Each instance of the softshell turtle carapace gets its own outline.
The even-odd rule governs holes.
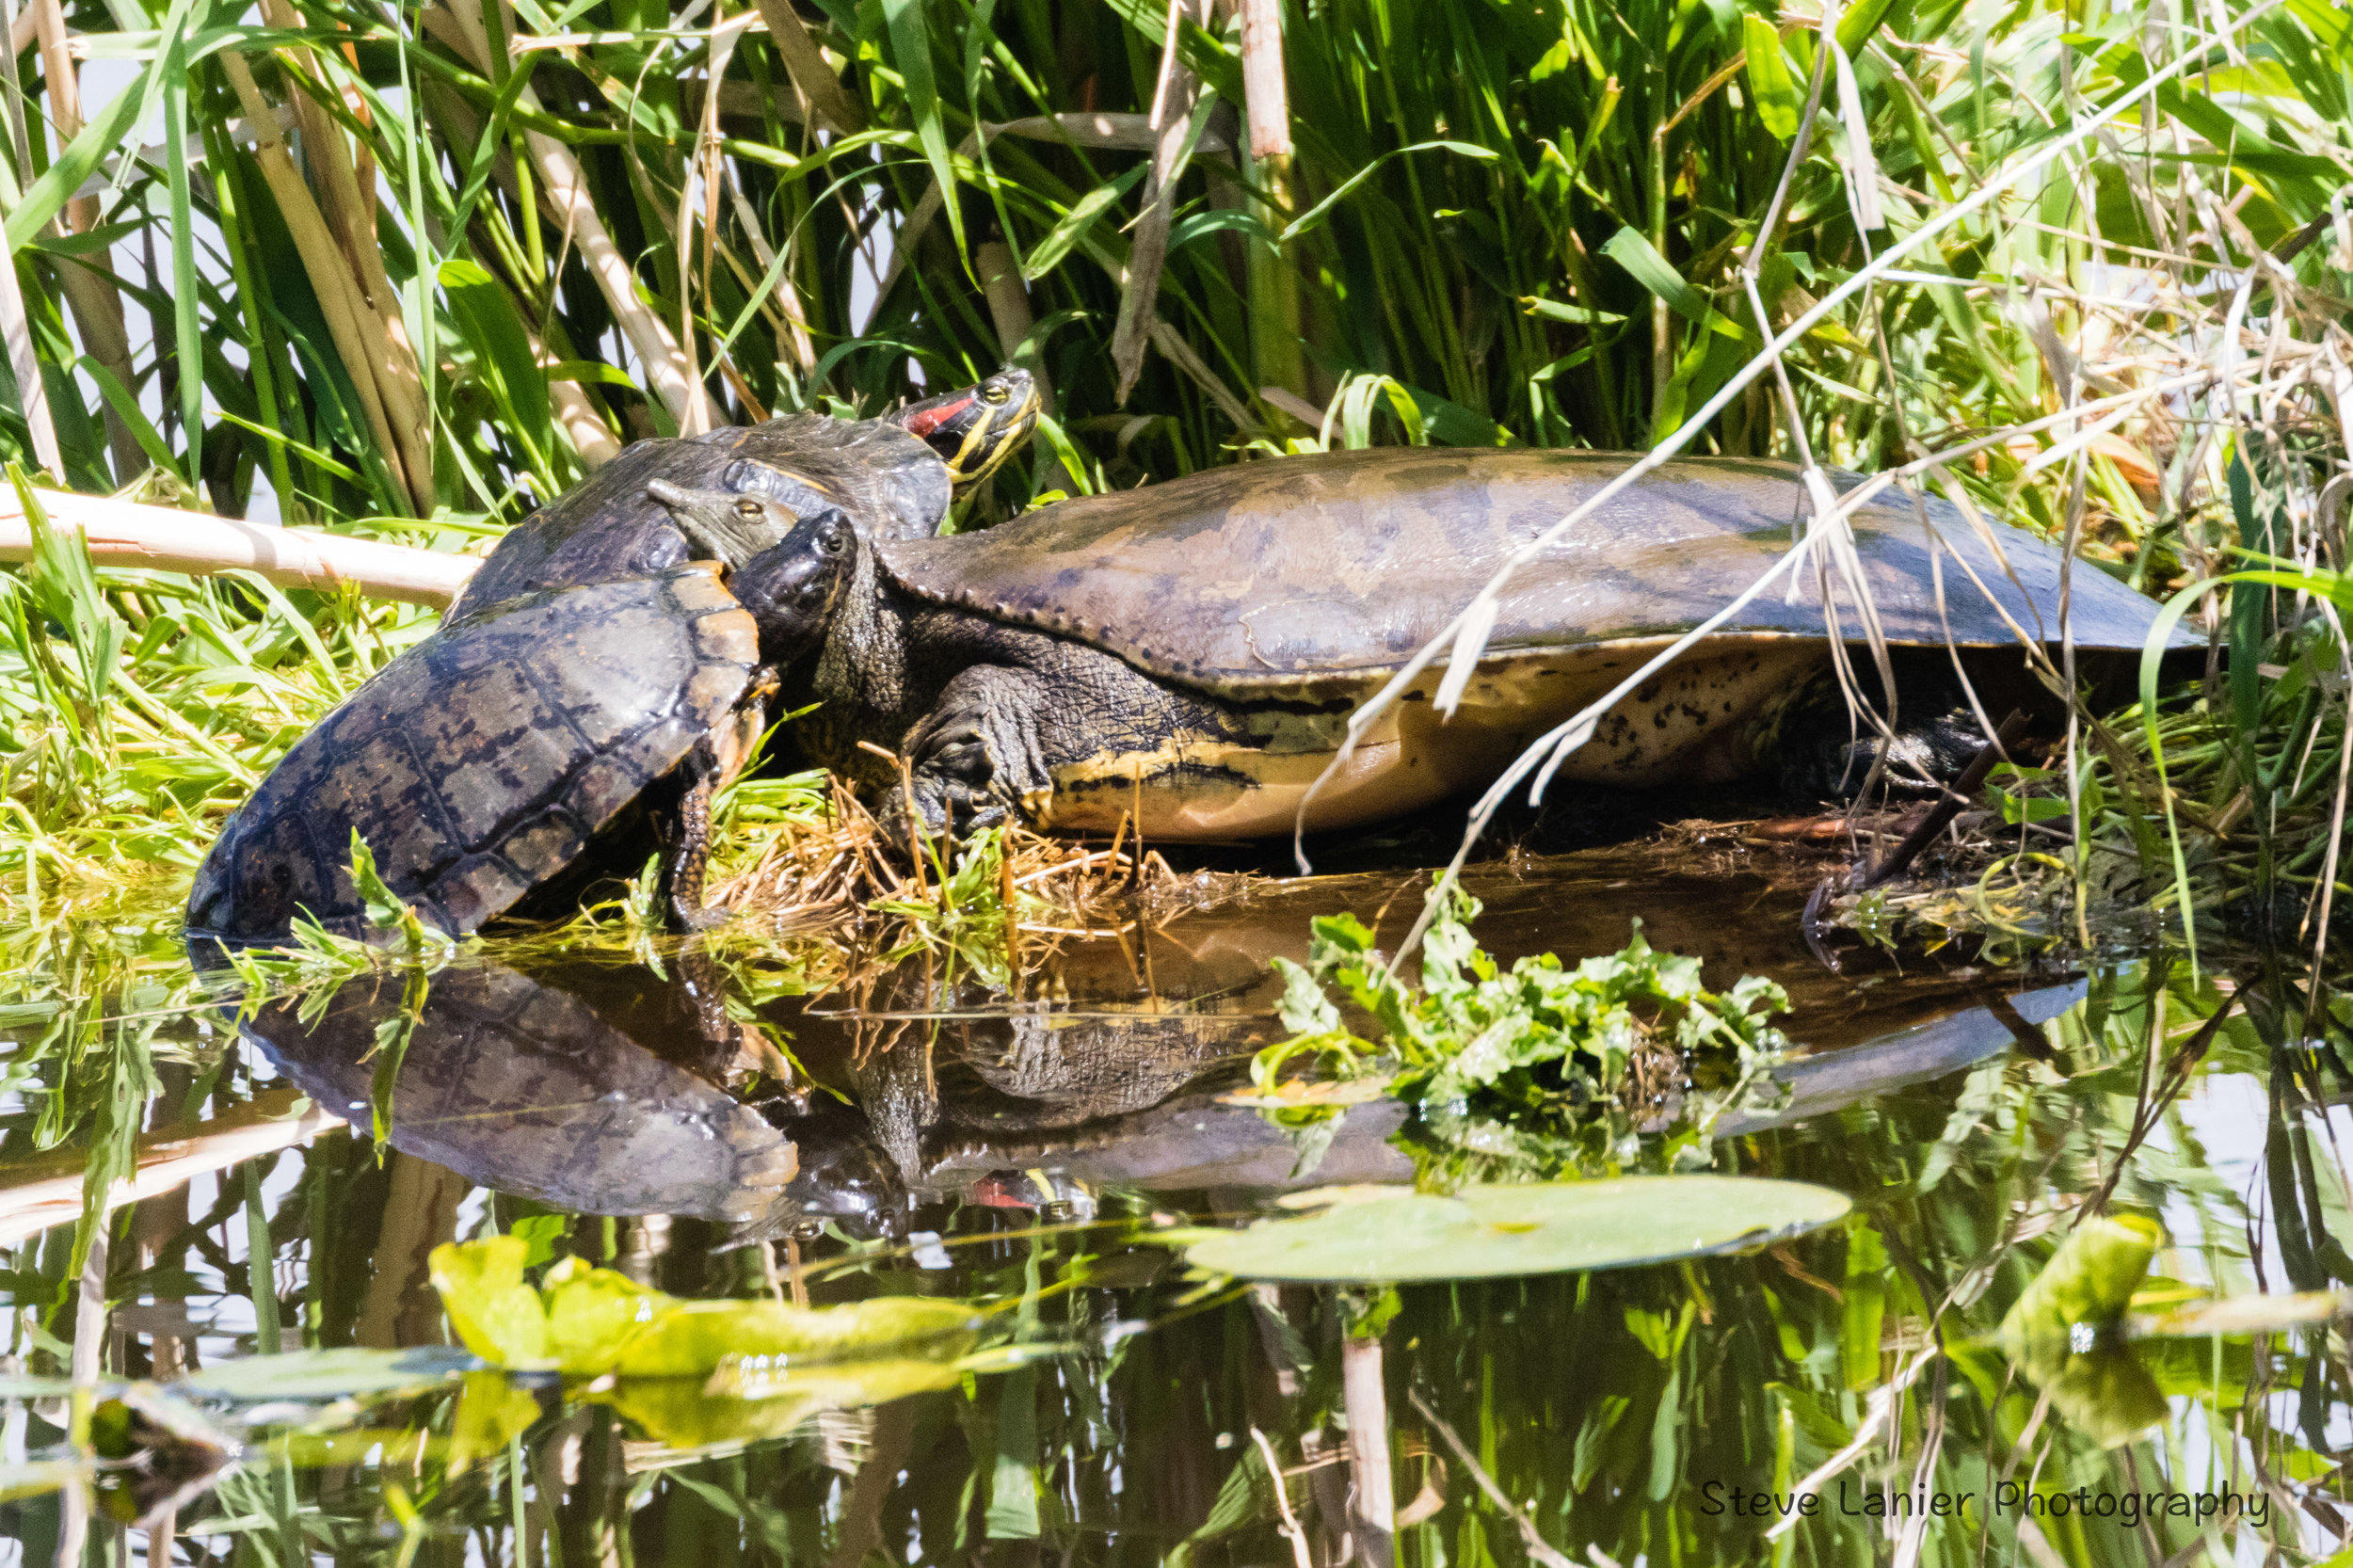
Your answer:
[[[818,706],[794,729],[815,760],[863,776],[886,813],[913,808],[929,830],[1018,819],[1043,828],[1109,831],[1132,813],[1149,839],[1212,841],[1286,834],[1339,747],[1349,715],[1452,620],[1506,557],[1570,513],[1635,459],[1626,455],[1564,451],[1394,448],[1252,462],[1135,490],[1062,502],[984,532],[920,539],[861,532],[859,555],[821,651],[786,673],[786,701]],[[1773,568],[1811,512],[1798,471],[1781,462],[1701,457],[1670,462],[1601,506],[1513,576],[1481,664],[1450,722],[1431,702],[1445,668],[1433,665],[1312,797],[1305,826],[1329,829],[1379,820],[1488,782],[1518,750],[1603,694]],[[1619,704],[1561,773],[1568,782],[1650,788],[1730,781],[1780,762],[1792,704],[1832,664],[1819,576],[1805,572],[1789,594],[1770,590]],[[1856,559],[1890,644],[1956,654],[1976,680],[2021,689],[2025,645],[2060,640],[2061,552],[2013,526],[1974,523],[1948,502],[1884,497],[1851,514]],[[2091,566],[2073,568],[2067,620],[2079,661],[2114,663],[2142,648],[2158,607]],[[1856,605],[1836,588],[1843,637],[1861,637]],[[911,789],[861,742],[902,759]]]

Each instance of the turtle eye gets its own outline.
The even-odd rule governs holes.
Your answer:
[[[750,498],[744,498],[735,502],[734,510],[739,517],[747,520],[754,520],[760,516],[763,509],[758,501]]]
[[[999,383],[989,383],[982,389],[981,395],[984,401],[991,405],[1001,405],[1007,401],[1010,394],[1008,389]]]

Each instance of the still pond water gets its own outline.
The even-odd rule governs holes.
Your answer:
[[[2135,1310],[2353,1285],[2343,1079],[2293,980],[2254,952],[2205,955],[2232,1006],[2181,965],[2119,952],[2086,968],[1846,952],[1836,973],[1800,939],[1803,890],[1636,847],[1480,869],[1478,937],[1499,955],[1613,952],[1638,915],[1655,945],[1703,957],[1709,984],[1769,974],[1792,996],[1782,1103],[1726,1112],[1692,1165],[1819,1183],[1852,1200],[1847,1221],[1767,1248],[1601,1272],[1381,1288],[1254,1285],[1193,1270],[1166,1240],[1176,1224],[1239,1224],[1308,1188],[1659,1169],[1676,1098],[1546,1144],[1465,1153],[1379,1097],[1304,1128],[1234,1099],[1257,1048],[1281,1037],[1269,956],[1305,957],[1310,915],[1352,908],[1395,942],[1418,904],[1418,872],[1282,882],[1106,939],[1070,938],[1005,993],[919,959],[826,988],[776,963],[468,961],[440,972],[409,1024],[400,980],[362,974],[322,1006],[275,1003],[248,1019],[195,993],[171,932],[99,920],[8,936],[19,996],[0,1021],[0,1289],[11,1305],[0,1394],[0,1563],[663,1565],[932,1563],[2150,1564],[2323,1561],[2345,1546],[2353,1416],[2342,1321],[2073,1345],[2070,1371],[2037,1382],[1992,1345],[2001,1317],[2088,1207],[2154,1219],[2165,1237]],[[453,1347],[426,1258],[443,1241],[520,1235],[534,1264],[576,1256],[685,1298],[961,1298],[983,1309],[980,1349],[963,1361],[876,1360],[785,1375],[751,1397],[483,1373]],[[53,1378],[177,1385],[133,1400],[144,1422],[201,1421],[201,1441],[143,1443],[147,1464],[88,1470]],[[85,1215],[83,1176],[144,1180],[104,1225]],[[348,1347],[407,1353],[261,1362],[257,1355]]]

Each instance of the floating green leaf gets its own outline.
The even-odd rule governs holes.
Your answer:
[[[758,1377],[744,1386],[756,1391],[742,1395],[728,1391],[739,1385],[724,1368],[707,1386],[680,1379],[626,1379],[610,1390],[590,1395],[592,1401],[608,1405],[653,1438],[674,1448],[759,1441],[786,1435],[824,1411],[882,1404],[909,1395],[955,1387],[964,1373],[954,1359],[889,1359],[834,1363],[793,1372],[788,1377]]]
[[[2028,1357],[2044,1346],[2066,1347],[2082,1328],[2099,1329],[2114,1325],[2122,1318],[2166,1233],[2153,1221],[2136,1215],[2097,1215],[2086,1219],[2074,1228],[2006,1314],[1999,1328],[2000,1343],[2015,1358]]]
[[[1337,1200],[1314,1215],[1262,1221],[1241,1230],[1179,1232],[1189,1261],[1203,1268],[1252,1279],[1378,1283],[1451,1280],[1615,1268],[1687,1258],[1765,1244],[1837,1222],[1849,1210],[1848,1198],[1825,1188],[1785,1181],[1700,1175],[1468,1188],[1451,1196],[1397,1191],[1327,1190]]]
[[[430,1276],[459,1341],[482,1359],[511,1369],[552,1366],[548,1315],[536,1290],[522,1279],[529,1243],[520,1237],[499,1236],[460,1245],[446,1243],[435,1248],[429,1258]]]
[[[540,1289],[522,1278],[529,1242],[512,1235],[438,1247],[431,1257],[432,1277],[460,1339],[481,1358],[509,1368],[554,1369],[574,1376],[708,1377],[725,1363],[781,1370],[808,1362],[834,1362],[945,1343],[968,1349],[979,1317],[967,1303],[892,1296],[837,1307],[799,1308],[770,1301],[685,1301],[642,1286],[624,1275],[568,1257],[550,1271]]]
[[[325,1400],[422,1390],[458,1378],[475,1362],[461,1351],[440,1347],[391,1350],[348,1347],[233,1358],[212,1365],[172,1386],[175,1391],[200,1399],[245,1403],[281,1400]]]

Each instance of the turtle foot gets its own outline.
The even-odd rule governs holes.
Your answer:
[[[688,905],[673,901],[668,911],[671,929],[681,934],[708,932],[722,927],[733,920],[737,912],[726,904]]]

